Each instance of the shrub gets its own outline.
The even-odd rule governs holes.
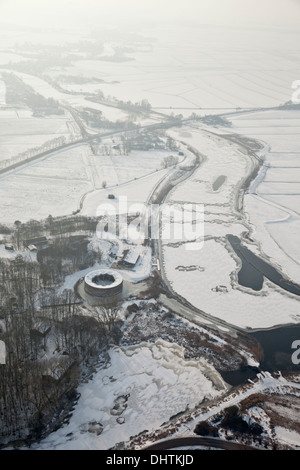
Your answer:
[[[226,409],[221,423],[223,427],[229,428],[234,431],[240,432],[241,433],[245,433],[249,432],[249,426],[247,422],[243,420],[243,419],[239,414],[239,410],[237,406],[233,406]]]
[[[213,426],[206,422],[202,422],[198,423],[194,430],[195,434],[202,436],[209,436],[218,437],[218,432]]]

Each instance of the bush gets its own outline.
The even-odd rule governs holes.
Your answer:
[[[127,306],[127,310],[128,314],[130,314],[138,311],[139,309],[138,305],[136,303],[132,303],[134,304],[131,304]]]
[[[257,423],[254,423],[250,425],[250,433],[254,436],[258,436],[262,434],[263,433],[263,429],[262,426]]]
[[[198,423],[194,430],[195,434],[202,436],[209,436],[218,437],[218,432],[213,426],[206,422],[202,422]]]
[[[239,414],[239,410],[237,406],[233,406],[226,409],[225,412],[224,416],[222,420],[221,425],[226,428],[230,428],[231,430],[236,431],[242,433],[248,433],[249,431],[249,426],[247,422],[243,420],[243,419]]]
[[[12,233],[12,229],[2,224],[0,224],[0,233],[3,234],[10,234]]]

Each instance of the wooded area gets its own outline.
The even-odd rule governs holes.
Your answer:
[[[23,247],[24,256],[17,254],[13,259],[0,259],[0,338],[6,345],[6,364],[0,365],[0,443],[15,439],[36,438],[41,435],[53,421],[58,420],[63,407],[72,405],[72,398],[81,379],[88,376],[95,362],[99,360],[99,355],[105,357],[110,341],[119,341],[119,326],[117,322],[118,306],[111,308],[105,307],[87,308],[73,290],[60,290],[67,275],[86,268],[101,260],[101,253],[95,253],[88,247],[89,241],[88,236],[75,234],[79,230],[93,230],[95,222],[81,217],[72,217],[64,219],[53,219],[50,215],[45,222],[32,221],[26,224],[16,222],[12,239],[14,246]],[[36,261],[30,260],[24,247],[29,237],[39,237],[38,241],[46,239],[47,243],[36,251]],[[51,236],[49,241],[45,235]]]

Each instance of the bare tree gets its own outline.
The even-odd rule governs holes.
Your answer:
[[[163,168],[167,168],[169,167],[176,166],[178,163],[178,158],[172,155],[171,155],[164,158],[161,164]]]
[[[100,324],[106,328],[107,328],[109,332],[113,329],[116,323],[116,322],[120,309],[121,308],[117,305],[113,306],[105,306],[97,307],[95,310],[96,318],[99,323]]]

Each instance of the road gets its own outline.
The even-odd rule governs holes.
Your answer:
[[[231,450],[257,450],[256,448],[237,443],[216,438],[205,437],[191,436],[184,437],[172,438],[168,440],[159,442],[143,448],[143,450],[151,451],[152,450],[162,450],[175,449],[179,447],[190,447],[199,446],[212,448],[216,449]]]
[[[149,241],[152,247],[152,254],[153,258],[158,259],[160,266],[159,274],[164,291],[168,298],[164,300],[162,295],[159,300],[168,308],[171,308],[179,315],[191,321],[199,320],[201,323],[201,318],[210,323],[218,327],[224,328],[235,336],[237,331],[244,333],[243,329],[224,321],[205,312],[194,306],[184,298],[174,291],[165,273],[163,261],[164,261],[161,234]],[[198,152],[198,150],[189,145],[189,150],[197,157],[195,165],[191,169],[187,169],[184,174],[180,173],[176,179],[176,172],[174,172],[171,180],[167,174],[164,179],[160,181],[152,191],[147,203],[150,207],[151,204],[160,204],[159,223],[159,230],[161,233],[161,212],[162,206],[167,199],[170,192],[176,185],[190,178],[205,159],[206,157]],[[151,234],[151,221],[149,221],[149,234]],[[159,192],[159,198],[156,196]]]
[[[222,448],[228,450],[254,450],[253,448],[232,442],[214,438],[196,436],[192,434],[195,427],[195,422],[204,422],[223,412],[225,408],[232,406],[238,406],[240,402],[252,395],[268,393],[283,394],[291,393],[291,388],[296,394],[300,388],[300,384],[288,381],[279,373],[277,377],[273,377],[270,373],[261,371],[257,376],[257,380],[246,386],[237,394],[235,390],[226,398],[222,397],[218,403],[203,411],[199,410],[193,412],[191,421],[186,421],[185,418],[190,411],[180,417],[176,422],[176,429],[183,429],[191,434],[175,438],[171,438],[167,440],[161,440],[166,434],[166,432],[170,432],[170,421],[155,432],[155,438],[152,430],[144,434],[143,441],[137,441],[131,445],[142,446],[142,442],[147,443],[151,439],[156,438],[157,440],[154,444],[146,445],[141,450],[157,450],[174,449],[177,447],[201,445],[207,447]]]
[[[0,175],[4,175],[20,167],[24,167],[28,164],[38,160],[49,156],[58,152],[65,151],[78,146],[90,143],[96,141],[105,137],[115,136],[123,134],[124,132],[129,133],[138,131],[139,132],[143,130],[160,129],[167,128],[176,126],[181,125],[186,121],[182,120],[173,120],[164,123],[145,125],[137,128],[120,131],[116,131],[91,135],[89,134],[85,137],[80,138],[75,141],[63,144],[53,149],[47,150],[27,159],[16,163],[1,169],[0,170]]]
[[[180,315],[192,320],[198,319],[202,318],[217,326],[228,328],[235,334],[238,328],[212,316],[201,310],[195,307],[186,300],[174,292],[164,272],[163,265],[162,247],[160,237],[152,240],[153,253],[153,257],[159,259],[161,268],[159,273],[164,287],[164,291],[169,297],[168,301],[172,302],[172,307]],[[81,145],[88,144],[103,138],[120,135],[126,131],[113,131],[91,135],[87,132],[76,111],[69,105],[62,106],[69,111],[80,129],[82,137],[72,142],[66,143],[53,149],[42,152],[25,160],[16,163],[0,170],[0,179],[4,178],[10,174],[15,172],[16,169],[24,167],[37,161],[51,156],[59,152],[63,152]],[[199,159],[192,169],[188,169],[183,173],[175,169],[170,180],[169,173],[165,176],[164,180],[160,180],[151,193],[151,197],[148,200],[148,208],[154,203],[162,205],[166,199],[171,189],[181,182],[191,177],[205,156],[198,153],[197,149],[189,148]],[[153,130],[180,126],[190,121],[190,119],[173,119],[167,121],[154,124],[150,124],[127,130],[126,133],[139,132],[146,130]],[[82,207],[82,202],[80,208]]]
[[[163,290],[169,297],[168,302],[172,302],[171,306],[178,314],[186,318],[194,321],[198,318],[201,322],[201,317],[212,324],[230,329],[234,333],[240,329],[214,317],[207,313],[195,307],[186,300],[174,292],[164,272],[161,239],[152,239],[153,257],[159,259],[161,268],[159,273],[163,286]],[[113,131],[91,135],[87,132],[76,111],[70,106],[65,105],[63,107],[68,110],[79,127],[82,134],[81,138],[46,151],[40,153],[25,160],[16,163],[0,170],[0,179],[4,178],[15,172],[18,168],[20,169],[41,159],[47,158],[59,152],[63,152],[76,147],[90,143],[106,137],[121,135],[126,131]],[[170,173],[168,173],[162,181],[161,179],[151,193],[151,197],[148,200],[148,206],[154,203],[162,205],[165,201],[171,189],[178,184],[192,176],[194,172],[205,158],[205,155],[199,155],[198,149],[189,148],[199,159],[193,168],[189,168],[183,172],[175,169],[170,180]],[[140,132],[144,130],[153,130],[180,126],[190,121],[190,119],[173,119],[165,122],[150,124],[127,130],[126,133]],[[83,206],[81,200],[80,208]]]

